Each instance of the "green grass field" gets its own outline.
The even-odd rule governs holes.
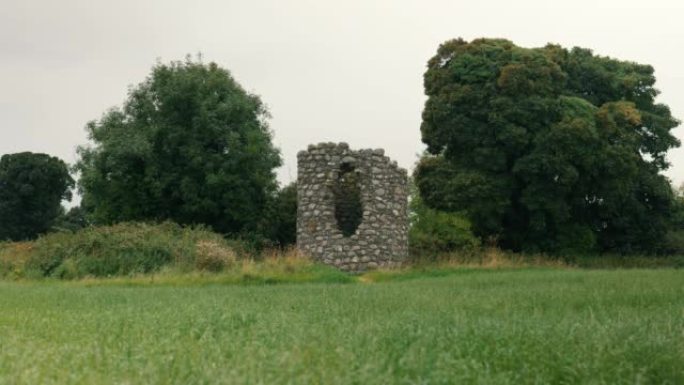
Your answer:
[[[411,279],[392,279],[377,283],[249,285],[157,285],[139,286],[86,284],[77,282],[0,282],[0,384],[548,384],[684,384],[684,270],[630,270],[592,271],[568,269],[470,269],[441,276],[412,274]]]

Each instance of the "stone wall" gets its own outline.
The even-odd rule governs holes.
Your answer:
[[[298,153],[298,170],[297,193],[298,208],[297,219],[297,245],[300,250],[316,259],[346,271],[359,272],[379,267],[398,267],[408,256],[407,172],[385,156],[382,149],[352,151],[346,143],[322,143],[317,145],[310,145],[307,150]]]

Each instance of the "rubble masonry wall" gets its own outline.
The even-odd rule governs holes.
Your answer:
[[[298,203],[297,222],[297,245],[300,250],[316,259],[346,271],[359,272],[380,267],[395,267],[408,257],[408,241],[407,172],[385,156],[382,149],[352,151],[346,143],[322,143],[317,145],[310,145],[307,150],[298,153],[297,199]]]

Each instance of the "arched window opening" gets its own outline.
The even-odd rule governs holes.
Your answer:
[[[355,233],[362,220],[362,209],[361,196],[359,184],[359,176],[352,163],[346,162],[340,166],[339,174],[333,189],[335,209],[334,212],[338,228],[345,237],[349,237]]]

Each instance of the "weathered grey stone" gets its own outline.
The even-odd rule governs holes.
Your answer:
[[[350,164],[354,164],[356,161],[356,159],[354,157],[350,156],[346,156],[342,159],[342,163]]]
[[[298,153],[298,195],[297,236],[298,248],[314,258],[337,267],[345,271],[357,272],[380,267],[398,267],[408,256],[407,172],[386,157],[381,149],[352,151],[347,144],[321,143]],[[345,195],[350,191],[361,207],[355,211],[345,206]],[[351,181],[356,190],[340,190],[340,181]],[[340,227],[349,218],[356,218],[351,230],[344,226],[345,232]]]

